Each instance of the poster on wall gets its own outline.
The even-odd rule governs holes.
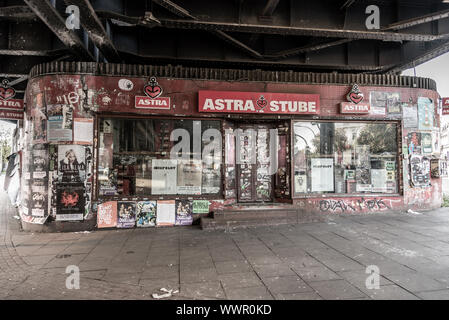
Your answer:
[[[432,134],[430,133],[421,133],[421,141],[422,153],[425,154],[431,154],[433,150],[432,145]]]
[[[86,178],[85,150],[85,147],[80,145],[58,145],[58,178],[60,182],[70,183],[83,182]]]
[[[403,120],[403,124],[404,128],[417,128],[418,126],[418,118],[417,107],[415,106],[410,106],[407,104],[403,104],[402,107]]]
[[[158,200],[157,203],[157,211],[156,220],[157,226],[173,226],[175,223],[176,218],[175,207],[175,200]]]
[[[73,113],[72,109],[69,105],[56,104],[47,106],[48,120],[48,141],[72,141],[72,128],[73,124],[72,117]]]
[[[93,135],[94,121],[93,119],[85,118],[74,118],[73,127],[73,140],[75,143],[86,144],[92,144],[93,142]]]
[[[115,201],[110,201],[98,205],[97,210],[97,222],[98,228],[109,228],[116,227],[117,225],[117,202]]]
[[[57,208],[56,221],[72,221],[83,220],[84,213],[85,209],[84,188],[84,184],[72,184],[68,185],[64,184],[57,184]]]
[[[410,173],[412,185],[415,187],[426,187],[430,186],[430,175],[431,171],[430,168],[430,159],[424,156],[415,154],[410,156]]]
[[[167,194],[177,194],[177,160],[154,159],[152,162],[152,195]]]
[[[32,139],[33,143],[43,143],[47,142],[47,117],[43,103],[43,97],[41,93],[36,95],[36,96],[31,107],[31,113]]]
[[[201,194],[202,174],[202,160],[177,160],[177,194],[188,194],[199,195]]]
[[[156,215],[157,205],[156,201],[139,201],[138,203],[137,201],[136,221],[137,227],[152,227],[156,226]]]
[[[191,225],[193,221],[192,211],[193,209],[192,205],[192,201],[186,200],[177,200],[176,203],[176,218],[175,225]]]
[[[387,93],[387,110],[388,114],[393,115],[400,115],[401,113],[401,104],[400,93]]]
[[[118,201],[117,205],[118,217],[117,227],[120,228],[132,228],[135,226],[136,220],[136,203],[134,202],[122,201]]]
[[[312,192],[334,192],[334,163],[332,158],[311,158],[311,176]]]
[[[32,193],[31,194],[31,200],[29,204],[29,208],[31,211],[31,215],[33,216],[40,217],[44,217],[47,215],[48,201],[48,196],[47,189],[45,185],[32,185],[31,188]]]
[[[421,154],[422,149],[421,144],[421,133],[419,132],[411,132],[407,134],[408,144],[408,153],[411,154]]]
[[[432,130],[434,126],[434,105],[432,100],[428,98],[420,97],[418,99],[418,116],[419,124],[418,126],[419,130]]]
[[[193,204],[192,205],[193,209],[193,214],[202,214],[209,213],[209,206],[210,204],[208,200],[193,200]]]
[[[46,149],[45,145],[34,145],[32,151],[33,166],[32,169],[33,175],[33,179],[43,179],[47,176],[48,166],[48,158],[49,158],[47,149]]]

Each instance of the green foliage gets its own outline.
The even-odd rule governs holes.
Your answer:
[[[449,207],[449,195],[443,195],[442,207]]]
[[[374,124],[370,126],[365,128],[360,134],[357,140],[358,145],[370,145],[370,152],[373,154],[380,154],[384,152],[392,152],[392,153],[397,151],[397,140],[396,142],[397,133],[395,125],[391,124]]]

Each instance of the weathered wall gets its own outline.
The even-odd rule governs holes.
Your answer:
[[[343,115],[339,113],[339,104],[345,101],[352,84],[344,85],[314,85],[285,83],[185,80],[161,78],[157,79],[163,90],[163,97],[170,97],[172,108],[168,110],[135,109],[135,96],[144,96],[143,87],[148,82],[146,78],[109,77],[86,75],[64,75],[39,76],[30,80],[26,94],[26,116],[27,146],[24,155],[22,210],[24,218],[30,222],[41,223],[49,216],[55,218],[58,213],[58,199],[57,194],[64,183],[58,173],[58,147],[68,145],[74,145],[72,141],[62,142],[49,142],[47,135],[47,118],[57,104],[71,109],[73,118],[94,119],[101,114],[186,116],[228,118],[225,114],[202,114],[198,112],[198,90],[244,91],[319,94],[321,102],[320,116],[303,116],[297,119],[391,120],[402,121],[402,115]],[[308,210],[326,213],[362,213],[409,209],[427,209],[439,207],[441,202],[441,179],[432,179],[430,188],[412,187],[410,183],[408,155],[403,154],[401,158],[403,167],[400,171],[403,189],[403,195],[381,196],[357,195],[346,197],[326,195],[326,197],[298,198],[293,202],[297,205]],[[92,142],[81,145],[85,155],[86,177],[74,189],[81,187],[84,193],[84,219],[94,219],[96,186],[95,167],[97,155],[96,135],[94,130]],[[419,97],[426,97],[438,102],[438,93],[430,90],[396,87],[373,87],[359,87],[368,100],[371,91],[393,92],[400,94],[401,101],[415,107]],[[226,204],[231,204],[236,201],[232,199],[211,201],[211,210],[222,207]],[[402,128],[402,145],[408,145],[407,134],[411,132],[420,132],[419,128]],[[278,115],[243,115],[233,114],[234,118],[250,118],[259,119],[263,117],[277,119]],[[48,161],[36,167],[38,158],[48,156]],[[120,79],[127,79],[128,87],[119,86]],[[435,127],[439,127],[439,115],[435,109]],[[293,117],[284,115],[280,118],[288,119]]]

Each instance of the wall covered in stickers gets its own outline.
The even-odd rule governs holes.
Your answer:
[[[26,117],[25,121],[26,143],[23,151],[21,217],[26,222],[35,223],[96,220],[98,227],[146,227],[191,224],[200,215],[238,203],[238,178],[235,162],[237,145],[232,133],[242,121],[258,123],[262,120],[268,120],[284,133],[279,140],[282,170],[275,172],[276,176],[266,183],[272,190],[272,195],[259,195],[258,200],[271,200],[322,213],[350,213],[413,209],[428,209],[438,207],[441,202],[441,180],[430,176],[430,161],[439,157],[439,114],[437,109],[438,93],[430,90],[399,87],[357,87],[358,92],[352,92],[353,85],[312,85],[287,83],[212,81],[161,78],[101,76],[73,74],[52,74],[30,79],[26,93]],[[145,190],[157,190],[155,186],[139,183],[132,187],[144,194],[137,196],[117,196],[112,189],[110,193],[98,194],[99,182],[97,178],[99,151],[104,162],[113,161],[113,155],[99,149],[100,133],[98,129],[100,119],[119,116],[123,118],[144,117],[171,119],[185,118],[221,120],[223,166],[220,184],[209,183],[208,189],[220,192],[213,196],[196,195],[206,190],[197,187],[206,180],[198,179],[198,186],[184,186],[184,190],[201,190],[180,198],[175,190],[172,196],[156,194],[145,195]],[[295,120],[314,120],[374,121],[389,121],[397,123],[400,129],[397,158],[397,193],[380,195],[365,190],[349,196],[339,193],[340,187],[314,184],[314,191],[331,188],[334,194],[307,194],[306,167],[294,174],[291,126]],[[259,112],[240,114],[234,110],[231,114],[224,112],[200,112],[198,94],[207,90],[234,92],[248,92],[292,94],[302,94],[319,98],[319,106],[309,105],[314,114],[271,114]],[[108,135],[114,130],[105,123],[101,129],[102,134]],[[364,96],[364,108],[351,108],[354,102],[360,101]],[[267,134],[262,132],[258,138],[261,145]],[[155,142],[154,149],[160,148],[162,143]],[[345,103],[345,113],[341,112],[341,103]],[[348,96],[354,97],[354,101],[348,101]],[[294,189],[304,191],[297,194]],[[260,169],[259,176],[265,176]],[[117,143],[111,138],[110,144]]]

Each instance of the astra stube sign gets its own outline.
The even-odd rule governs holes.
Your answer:
[[[243,92],[221,91],[199,91],[199,112],[226,113],[242,113],[277,114],[319,114],[320,108],[320,96],[317,94],[302,94],[280,93],[256,92]]]

